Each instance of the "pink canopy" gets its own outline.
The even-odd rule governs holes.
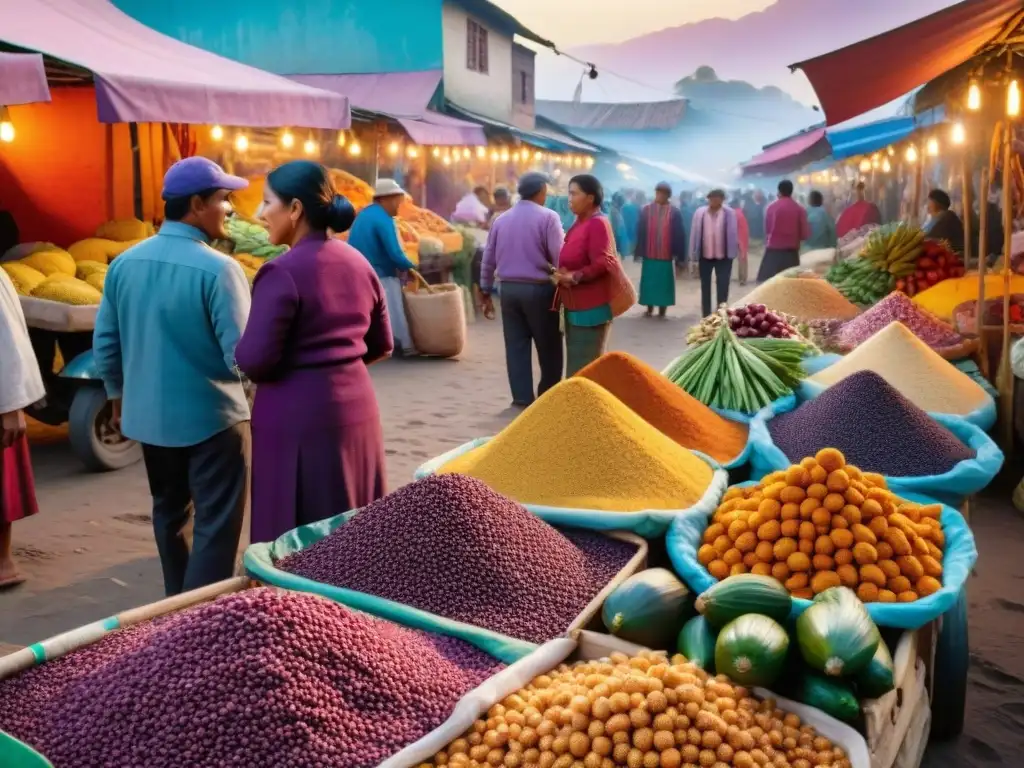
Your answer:
[[[349,127],[351,114],[346,96],[309,87],[194,47],[164,35],[132,19],[105,0],[10,0],[0,3],[0,41],[27,50],[36,51],[91,72],[95,83],[98,115],[102,122],[164,122],[271,127],[283,125],[330,129]]]
[[[814,161],[824,158],[830,151],[825,127],[821,126],[788,138],[769,146],[765,150],[742,165],[743,174],[757,174],[786,173]]]
[[[9,106],[50,101],[50,96],[43,58],[40,54],[30,53],[0,53],[0,106]]]
[[[821,56],[791,65],[791,69],[802,69],[813,86],[830,127],[890,102],[968,60],[995,37],[1012,18],[1024,10],[1021,0],[965,0],[957,4],[906,25]]]

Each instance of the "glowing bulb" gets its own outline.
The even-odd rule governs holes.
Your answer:
[[[867,172],[871,170],[871,161],[865,158],[860,162],[859,168],[862,173]]]
[[[9,120],[0,121],[0,142],[9,143],[13,142],[15,138],[15,131],[13,123]]]
[[[593,157],[589,156],[587,157],[586,158],[586,166],[588,169],[593,167],[595,163],[595,161]]]
[[[979,85],[975,82],[972,81],[969,86],[967,100],[967,108],[972,111],[978,111],[981,107],[981,91]]]
[[[577,156],[573,158],[573,165],[578,168],[582,166],[582,158],[578,156]]]
[[[798,183],[802,185],[806,185],[809,181],[809,180],[808,176],[804,175],[805,176],[800,176],[798,179]]]
[[[906,162],[913,163],[917,161],[918,155],[916,148],[912,145],[907,148],[905,155]]]
[[[486,154],[486,148],[482,146],[478,146],[476,149],[476,154],[477,158],[481,159],[485,158]]]
[[[216,141],[222,140],[224,136],[224,129],[219,125],[213,125],[210,131],[211,138]]]
[[[500,158],[502,162],[508,162],[510,153],[507,149],[503,150],[502,150]]]
[[[544,156],[542,151],[538,151],[534,153],[534,159],[538,161],[542,160]]]
[[[957,122],[952,126],[951,135],[951,139],[954,144],[959,145],[964,144],[966,137],[964,127],[962,123]]]
[[[349,146],[348,152],[352,156],[361,156],[361,146],[357,141],[353,141]]]
[[[344,147],[346,143],[346,135],[344,131],[339,131],[337,139],[337,145],[340,147]]]
[[[512,161],[514,162],[518,162],[520,158],[520,153],[517,151],[512,153]]]
[[[467,160],[471,158],[471,151],[467,148],[463,148],[462,153],[462,157]]]
[[[882,171],[885,173],[889,173],[891,170],[891,166],[890,162],[887,158],[882,161]]]
[[[441,154],[441,152],[440,148],[435,146],[432,151],[432,154],[434,158],[440,158]]]
[[[497,162],[499,159],[499,153],[495,150],[494,149],[491,153],[491,158],[492,162]]]
[[[240,152],[244,152],[248,150],[249,144],[249,140],[245,134],[238,134],[235,139],[234,146],[235,150]]]
[[[311,137],[304,142],[303,148],[306,155],[312,155],[316,153],[317,149],[317,144]]]
[[[416,147],[410,145],[407,149],[407,156],[412,159],[418,158],[418,151]]]
[[[939,143],[937,139],[933,137],[928,140],[926,146],[926,150],[928,155],[933,157],[938,156],[939,152]]]
[[[890,157],[894,157],[896,153],[894,147],[890,146],[887,148],[887,152]]]
[[[1016,117],[1020,116],[1021,110],[1021,94],[1019,84],[1017,80],[1012,80],[1009,85],[1007,92],[1007,99],[1006,114],[1010,117]]]
[[[445,155],[443,159],[443,163],[446,167],[447,166],[451,164],[451,160],[450,156],[446,155]]]
[[[286,130],[281,137],[281,143],[283,147],[288,148],[293,147],[294,143],[294,137],[291,132]]]

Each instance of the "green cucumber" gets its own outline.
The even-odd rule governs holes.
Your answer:
[[[837,719],[846,722],[856,721],[860,712],[860,705],[851,685],[845,681],[823,676],[808,670],[801,677],[794,692],[794,697],[802,703],[820,710]]]
[[[790,641],[785,629],[771,617],[758,614],[747,614],[736,619],[725,626],[719,634],[715,646],[715,668],[718,674],[724,674],[740,685],[770,687],[776,682],[785,665]]]
[[[714,666],[715,649],[717,636],[715,631],[703,616],[696,616],[686,622],[679,634],[677,642],[677,649],[687,660],[709,672],[713,672]]]
[[[886,644],[883,639],[879,643],[874,655],[865,668],[861,670],[856,679],[858,692],[863,699],[874,699],[880,697],[895,689],[894,678],[894,666],[892,656]]]
[[[796,636],[803,658],[810,668],[831,677],[854,676],[869,664],[881,640],[879,632],[864,606],[852,591],[844,587],[829,589],[832,594],[814,602],[796,621]]]
[[[757,613],[768,616],[780,622],[786,621],[792,609],[792,599],[789,593],[781,583],[772,577],[749,574],[742,574],[729,577],[711,587],[696,599],[696,608],[709,622],[712,626],[720,628],[744,614]]]
[[[689,591],[675,575],[666,569],[656,568],[639,572],[626,580],[613,591],[605,601],[602,610],[602,619],[610,633],[628,641],[653,649],[664,650],[670,646],[689,610]]]

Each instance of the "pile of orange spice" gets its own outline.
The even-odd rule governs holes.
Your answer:
[[[592,381],[608,391],[643,419],[681,446],[699,451],[724,464],[731,462],[743,452],[748,438],[748,425],[728,420],[691,396],[647,364],[626,352],[608,352],[575,374]]]

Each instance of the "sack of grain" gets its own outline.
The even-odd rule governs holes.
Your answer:
[[[429,285],[418,272],[413,271],[418,287],[415,291],[403,291],[403,301],[407,320],[415,347],[421,354],[449,358],[457,356],[463,351],[466,339],[466,311],[462,288],[454,284]]]

